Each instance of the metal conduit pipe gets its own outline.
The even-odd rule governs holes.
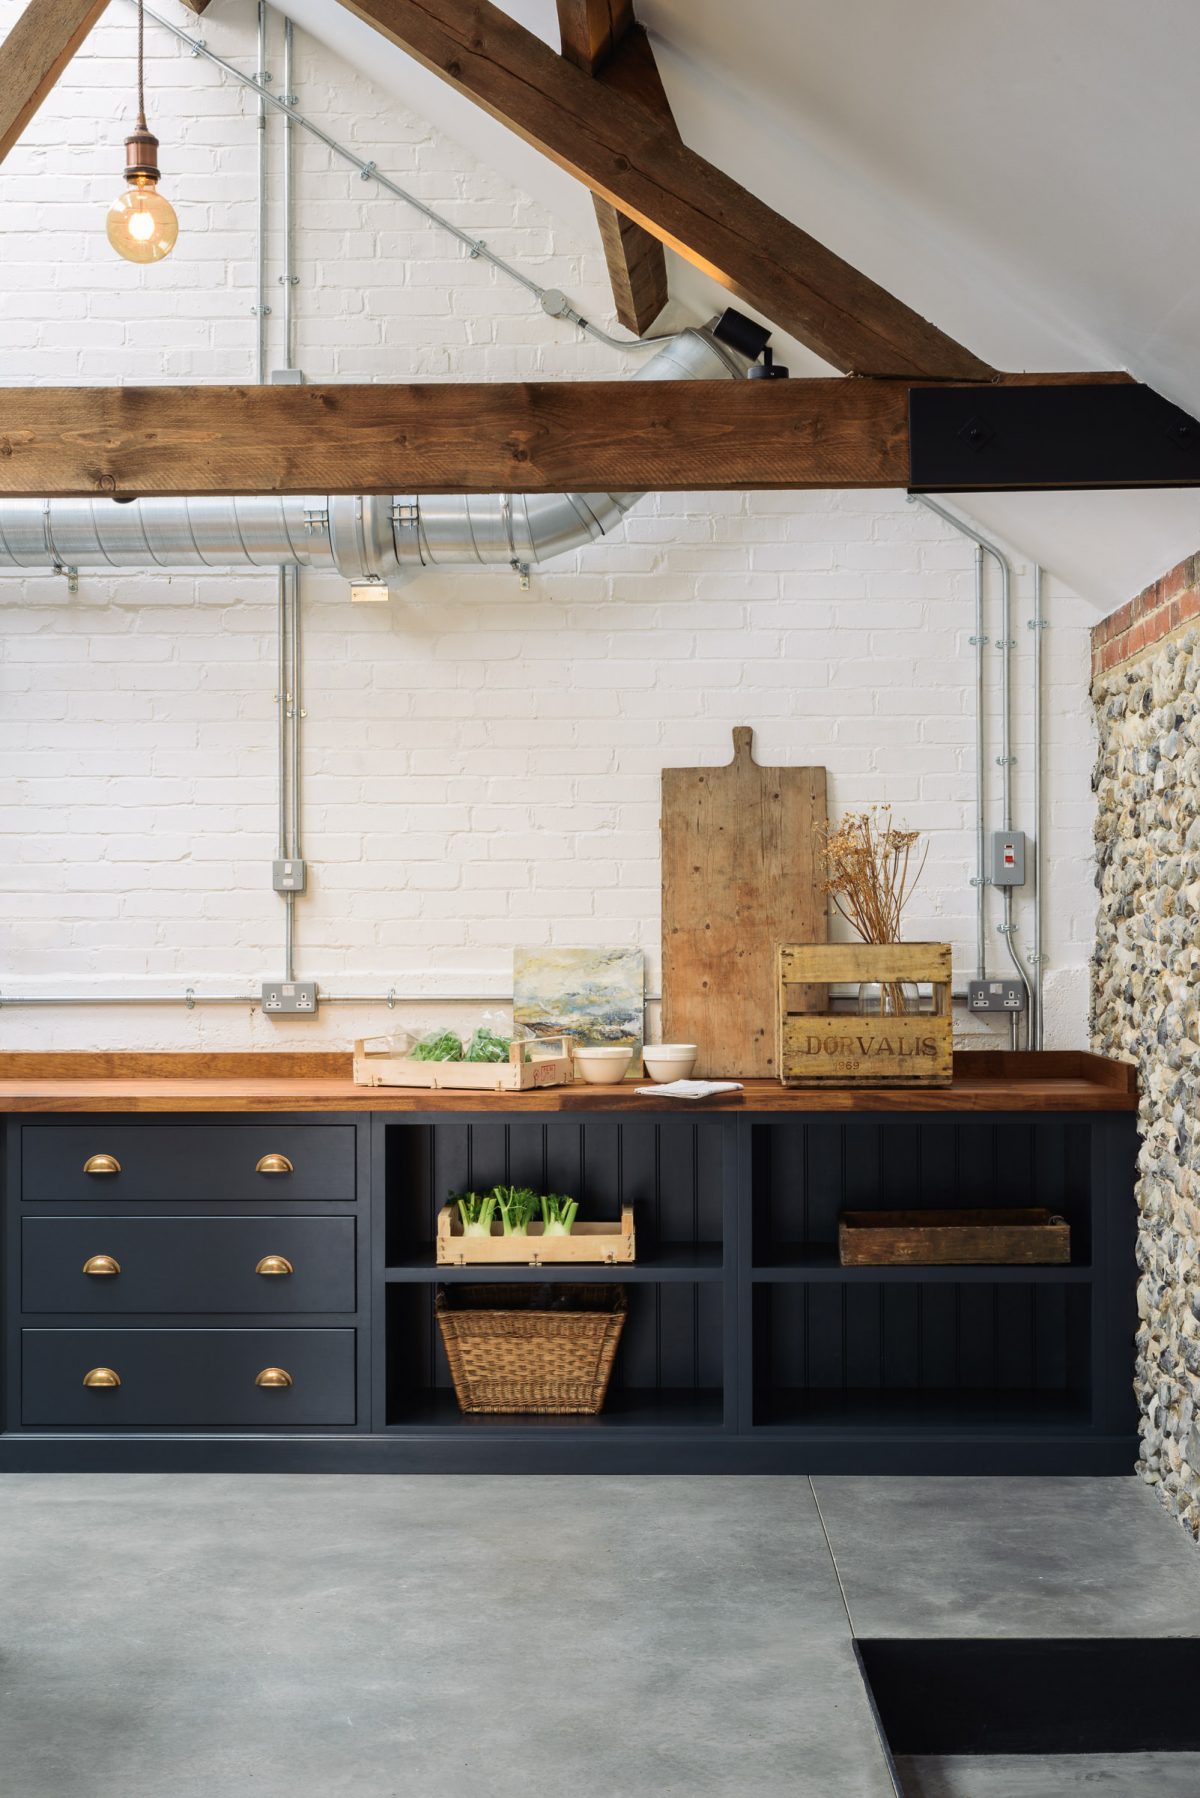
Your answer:
[[[976,839],[976,938],[977,979],[987,979],[986,926],[985,759],[984,734],[985,680],[984,654],[986,642],[984,626],[984,554],[982,548],[976,544],[974,555],[974,639],[976,667],[975,748]]]
[[[291,18],[285,18],[284,27],[283,70],[284,99],[288,108],[284,114],[284,136],[282,166],[283,268],[280,281],[283,291],[283,349],[284,369],[291,370],[294,364],[294,290],[297,279],[293,270],[293,214],[294,122],[290,108],[295,104],[296,96],[293,90],[294,70],[294,32]]]
[[[348,581],[396,584],[428,565],[463,564],[524,566],[564,554],[610,534],[642,496],[636,492],[468,496],[250,496],[136,500],[122,504],[106,498],[8,500],[0,502],[0,568],[276,568],[288,562],[303,568],[333,568]],[[705,327],[685,329],[631,376],[636,380],[738,379],[745,375],[751,360],[715,334],[718,320]]]
[[[192,987],[169,993],[14,995],[0,993],[0,1011],[15,1008],[43,1008],[93,1006],[181,1005],[190,1010],[203,1005],[243,1005],[261,1008],[262,994],[198,993]],[[513,1003],[513,994],[405,992],[391,988],[381,992],[350,994],[320,992],[320,1006],[343,1003],[382,1004],[393,1010],[397,1004],[461,1004],[508,1005]],[[661,994],[647,994],[642,1007],[661,1004]]]
[[[910,496],[976,545],[978,579],[976,617],[977,670],[981,670],[983,644],[982,617],[982,556],[992,556],[1001,573],[1001,634],[998,645],[1001,651],[1001,755],[997,758],[1002,770],[1002,829],[1012,829],[1012,720],[1011,715],[1012,585],[1010,564],[1000,549],[949,510],[925,496]],[[1035,1040],[1035,1001],[1032,983],[1016,948],[1012,887],[1003,888],[1003,922],[1000,927],[1013,968],[1022,983],[1026,999],[1026,1042],[1031,1048]],[[977,794],[979,798],[977,825],[977,881],[986,880],[983,850],[985,840],[982,825],[982,680],[977,678]],[[1019,1046],[1019,1017],[1015,1012],[1010,1019],[1010,1038],[1013,1049]]]
[[[266,102],[261,90],[268,79],[266,68],[268,8],[265,0],[257,0],[257,81],[260,90],[257,105],[256,203],[257,207],[257,257],[255,317],[256,321],[256,380],[260,385],[266,380],[266,321],[269,310],[266,300],[265,250],[267,217],[267,143]]]
[[[1029,622],[1033,635],[1033,671],[1034,833],[1031,863],[1034,894],[1034,955],[1033,980],[1035,1000],[1031,1046],[1040,1050],[1044,1045],[1043,967],[1043,930],[1044,920],[1041,849],[1043,826],[1043,764],[1044,760],[1043,723],[1044,694],[1043,685],[1043,647],[1046,624],[1043,611],[1042,567],[1035,563],[1033,571],[1033,615]]]

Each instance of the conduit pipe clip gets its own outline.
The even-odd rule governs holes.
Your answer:
[[[468,254],[468,259],[475,260],[486,250],[487,246],[485,240],[480,239],[473,242]]]
[[[375,175],[377,171],[377,165],[373,160],[362,163],[359,170],[360,178],[365,181],[371,180]]]
[[[986,635],[982,636],[971,635],[968,639],[968,643],[972,646],[986,646],[990,640]]]
[[[993,884],[990,878],[986,877],[970,877],[969,884],[972,887],[987,887]]]
[[[1015,765],[1018,758],[1015,756],[996,756],[995,761],[996,765],[1001,767]]]
[[[191,40],[190,54],[194,58],[198,57],[207,49],[207,41],[201,38]]]
[[[1049,620],[1042,618],[1031,618],[1027,620],[1027,628],[1031,630],[1047,630],[1049,627]]]
[[[185,991],[185,1003],[187,1010],[192,1011],[195,1006],[195,994],[193,988],[189,987]]]

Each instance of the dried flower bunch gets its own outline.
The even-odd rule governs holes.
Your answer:
[[[895,827],[890,808],[872,807],[865,811],[847,814],[835,828],[824,831],[824,843],[827,877],[823,890],[833,898],[835,906],[864,942],[874,944],[899,942],[903,909],[921,875],[929,846],[914,867],[913,855],[921,833]]]

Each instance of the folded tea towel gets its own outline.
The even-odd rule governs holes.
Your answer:
[[[636,1088],[638,1095],[653,1096],[662,1096],[685,1099],[701,1099],[720,1094],[743,1090],[742,1083],[735,1081],[717,1081],[697,1079],[682,1079],[671,1082]]]

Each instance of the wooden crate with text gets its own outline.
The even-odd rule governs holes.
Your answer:
[[[781,1080],[787,1085],[950,1085],[952,1078],[951,949],[944,944],[891,944],[783,945],[778,952],[778,1063]],[[857,989],[859,1010],[832,1011],[828,990],[835,985]]]

